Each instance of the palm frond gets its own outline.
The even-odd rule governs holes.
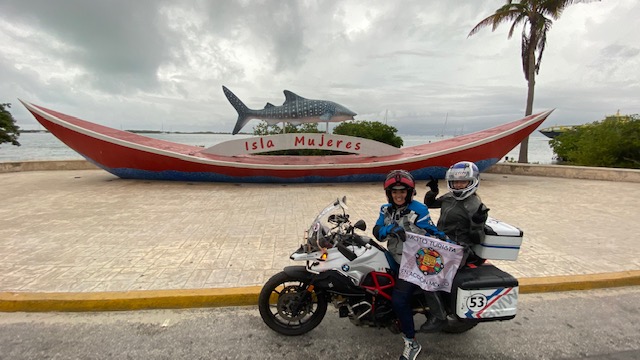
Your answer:
[[[527,35],[525,31],[523,29],[521,40],[521,54],[522,66],[526,82],[527,81],[529,81],[529,61],[530,57],[529,52],[529,48],[530,40]]]
[[[554,20],[558,20],[562,14],[565,9],[571,5],[578,3],[588,3],[602,0],[543,0],[538,2],[541,4],[539,6],[544,15],[551,17]]]
[[[511,23],[508,32],[508,39],[512,37],[516,29],[523,24],[521,39],[521,58],[526,80],[529,80],[530,61],[531,57],[535,57],[535,61],[531,62],[534,67],[532,74],[538,74],[540,67],[542,56],[546,46],[548,32],[551,28],[553,24],[553,20],[557,20],[565,9],[569,6],[575,3],[587,3],[601,0],[506,0],[506,4],[498,8],[495,13],[485,18],[481,21],[472,29],[468,35],[469,37],[477,33],[483,28],[491,26],[493,32],[503,23]]]
[[[469,37],[479,32],[482,28],[490,26],[492,27],[492,31],[495,31],[500,24],[511,21],[517,18],[521,11],[518,10],[518,6],[509,4],[507,4],[497,9],[495,13],[489,16],[482,20],[472,29],[468,35]]]
[[[520,24],[525,23],[526,23],[527,19],[528,19],[527,14],[523,13],[521,13],[513,22],[508,34],[508,36],[509,40],[512,36],[515,30]]]
[[[538,41],[537,39],[536,49],[538,53],[538,57],[537,57],[535,70],[536,74],[539,74],[540,67],[543,54],[546,45],[548,32],[553,24],[552,20],[546,19],[544,20],[543,25],[538,34],[539,36]]]

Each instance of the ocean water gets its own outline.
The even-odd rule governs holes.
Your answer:
[[[531,164],[551,164],[555,162],[555,155],[549,144],[549,138],[541,134],[536,131],[530,135],[529,140],[528,159]],[[452,137],[447,135],[443,137],[431,136],[405,135],[400,135],[404,142],[404,147],[419,145],[429,142],[434,142]],[[519,144],[515,148],[508,152],[505,156],[509,157],[510,160],[517,161],[519,154]]]
[[[65,160],[84,159],[81,155],[72,150],[50,133],[22,133],[17,140],[23,145],[19,147],[4,143],[0,145],[0,162],[10,162],[44,160]],[[154,133],[155,134],[141,134],[150,137],[184,144],[208,147],[228,140],[237,139],[248,135],[212,134],[196,134]],[[529,141],[529,163],[552,164],[555,155],[549,145],[549,139],[543,135],[532,134]],[[405,147],[443,140],[447,137],[407,135],[401,135]],[[505,155],[517,161],[519,145]]]

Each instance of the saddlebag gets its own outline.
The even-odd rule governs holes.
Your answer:
[[[486,222],[484,230],[485,234],[484,240],[479,244],[475,244],[472,248],[475,254],[484,259],[497,260],[516,260],[520,249],[523,237],[523,232],[518,228],[490,217]]]
[[[453,313],[463,321],[487,321],[506,320],[514,318],[517,312],[518,286],[518,280],[509,274],[490,264],[486,264],[476,267],[462,267],[455,276],[452,288],[450,305]]]

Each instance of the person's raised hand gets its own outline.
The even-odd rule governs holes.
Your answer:
[[[437,193],[439,192],[439,189],[438,180],[432,177],[431,178],[429,182],[428,181],[426,185],[432,192]]]

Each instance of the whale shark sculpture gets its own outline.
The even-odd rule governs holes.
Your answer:
[[[232,134],[236,134],[252,119],[257,119],[262,120],[272,125],[282,122],[288,122],[295,125],[303,123],[332,122],[337,122],[349,120],[353,120],[356,113],[341,105],[331,101],[306,99],[288,90],[284,90],[285,102],[280,106],[275,106],[268,102],[264,109],[254,110],[249,108],[234,94],[227,88],[223,86],[223,91],[228,100],[238,113],[238,118]]]

